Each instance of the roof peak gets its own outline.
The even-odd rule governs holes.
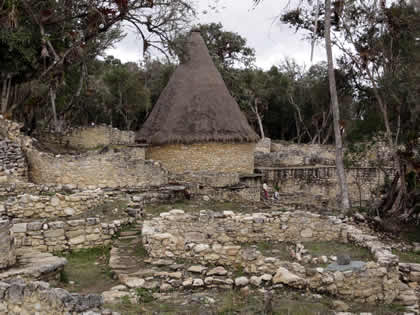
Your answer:
[[[259,138],[249,125],[239,106],[230,94],[221,76],[211,58],[204,40],[199,32],[192,31],[186,44],[186,51],[188,55],[185,62],[180,64],[171,77],[167,85],[161,94],[150,115],[137,136],[137,140],[153,144],[207,142],[256,142]]]

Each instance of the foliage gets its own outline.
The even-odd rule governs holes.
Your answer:
[[[58,129],[60,120],[67,120],[67,114],[75,108],[80,109],[85,101],[86,81],[89,74],[88,63],[95,63],[95,58],[122,37],[121,23],[130,24],[137,30],[142,41],[144,52],[153,47],[167,55],[168,43],[189,21],[194,12],[189,0],[138,1],[134,0],[61,0],[57,1],[43,0],[8,0],[2,2],[0,8],[0,52],[2,56],[0,63],[1,112],[11,115],[26,105],[30,97],[19,99],[19,91],[23,89],[29,96],[37,90],[32,83],[46,86],[40,102],[51,102],[51,111],[37,108],[23,111],[30,117],[19,117],[23,120],[28,120],[28,126],[38,119],[33,111],[47,113],[49,118],[43,123],[47,124],[54,118],[54,127]],[[132,104],[126,104],[118,107],[117,112],[126,114],[132,111]],[[125,125],[132,123],[126,120]],[[143,102],[139,107],[146,106]]]
[[[156,299],[153,296],[152,292],[149,290],[142,288],[136,288],[135,292],[136,294],[138,303],[147,303],[151,302]]]

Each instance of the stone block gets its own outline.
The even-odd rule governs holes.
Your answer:
[[[23,233],[27,232],[27,223],[18,223],[13,225],[11,230],[15,233]]]

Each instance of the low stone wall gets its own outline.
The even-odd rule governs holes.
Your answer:
[[[255,143],[224,143],[211,142],[207,143],[185,145],[177,144],[149,147],[146,152],[146,158],[162,162],[163,166],[173,173],[195,172],[228,173],[253,173],[254,167],[254,157]]]
[[[27,282],[21,279],[17,278],[9,281],[0,282],[0,314],[18,315],[25,314],[59,315],[76,314],[102,314],[101,310],[103,303],[103,299],[101,295],[92,294],[84,295],[72,293],[60,288],[51,288],[48,283],[40,281]]]
[[[36,136],[41,142],[46,143],[58,144],[64,146],[76,149],[91,149],[114,144],[135,144],[135,132],[131,131],[124,131],[105,125],[99,125],[97,126],[92,126],[73,128],[62,133],[43,131],[39,132]]]
[[[307,288],[317,292],[327,293],[362,303],[390,303],[396,301],[417,310],[417,299],[413,290],[399,280],[398,257],[392,254],[389,248],[380,242],[377,237],[369,235],[335,217],[327,217],[299,211],[245,214],[236,214],[230,211],[219,213],[202,210],[199,216],[187,215],[181,210],[176,209],[144,223],[142,233],[144,246],[152,258],[173,258],[178,257],[212,265],[241,266],[245,272],[255,276],[260,275],[275,285],[281,284],[301,289]],[[265,241],[281,242],[286,241],[297,242],[310,240],[333,240],[352,243],[368,248],[375,257],[375,261],[365,263],[360,269],[334,272],[323,268],[307,268],[295,262],[282,261],[275,257],[265,257],[254,247],[247,246],[246,243]],[[205,278],[204,283],[211,285],[213,278]]]
[[[161,214],[161,216],[150,221],[145,221],[142,232],[144,245],[151,257],[179,257],[190,258],[209,263],[230,264],[241,264],[242,257],[238,254],[241,249],[240,243],[257,242],[269,240],[284,241],[296,241],[333,240],[340,239],[341,229],[333,220],[313,214],[298,211],[291,213],[276,213],[271,215],[263,213],[256,213],[252,215],[237,215],[230,211],[226,211],[222,214],[214,214],[208,213],[204,210],[199,217],[189,215],[177,210],[172,210],[171,212]]]
[[[156,162],[144,160],[144,147],[124,147],[117,148],[111,148],[105,152],[97,154],[91,154],[76,156],[55,156],[35,150],[27,150],[27,156],[30,169],[29,174],[32,181],[39,184],[72,184],[81,187],[88,187],[92,185],[100,187],[124,187],[128,186],[139,187],[167,184],[167,170],[162,168],[160,164]]]
[[[219,200],[236,200],[241,199],[251,201],[260,201],[261,185],[261,176],[257,174],[220,173],[205,173],[199,172],[193,173],[187,172],[189,173],[177,174],[170,176],[171,181],[181,182],[185,183],[189,194],[190,194],[194,197],[203,198],[209,198]]]
[[[272,186],[277,186],[280,192],[288,194],[298,193],[302,193],[321,196],[333,201],[338,200],[339,192],[338,178],[335,167],[322,166],[318,167],[298,167],[272,168],[260,167],[256,168],[256,172],[263,175],[263,180]],[[374,193],[379,186],[384,184],[385,176],[383,172],[377,168],[346,168],[347,176],[347,181],[349,189],[349,196],[352,202],[356,203],[360,201],[370,201]],[[392,168],[386,171],[393,177],[395,172]]]
[[[399,263],[399,269],[403,276],[403,280],[407,282],[415,282],[420,283],[420,264],[414,263]]]
[[[0,270],[11,266],[15,264],[16,260],[15,243],[13,234],[10,230],[11,226],[8,221],[0,221],[0,254],[1,252],[0,259]]]
[[[101,222],[100,218],[88,218],[84,219],[63,221],[57,221],[45,223],[42,221],[34,221],[27,223],[15,223],[12,228],[15,238],[16,248],[31,248],[43,252],[51,252],[75,249],[88,248],[106,245],[110,243],[112,236],[124,225],[135,220],[131,218],[124,218],[120,220],[115,220],[111,223]]]
[[[6,139],[2,140],[0,138],[0,183],[7,183],[9,176],[20,180],[27,181],[28,179],[28,167],[25,158],[24,154],[19,144]]]
[[[271,152],[267,153],[257,152],[255,156],[255,163],[256,167],[286,167],[316,165],[335,165],[335,150],[334,146],[328,145],[306,144],[292,144],[284,143],[286,144],[271,142]]]
[[[264,150],[256,153],[255,160],[256,167],[290,167],[305,166],[326,165],[335,166],[335,147],[332,145],[308,144],[299,144],[276,141],[272,141],[271,146],[271,152]],[[393,167],[391,153],[389,149],[383,141],[377,140],[375,143],[363,143],[351,144],[358,149],[356,153],[351,153],[346,146],[344,149],[345,157],[352,161],[356,167],[376,167],[380,164],[389,167]]]
[[[260,140],[257,144],[255,150],[255,152],[265,153],[267,154],[271,152],[271,139],[266,137],[266,138]]]
[[[51,196],[43,195],[36,195],[26,194],[9,198],[4,204],[4,209],[3,214],[14,218],[29,218],[33,219],[42,218],[70,217],[79,215],[92,208],[104,202],[104,193],[100,188],[95,190],[89,190],[67,195],[56,193]]]

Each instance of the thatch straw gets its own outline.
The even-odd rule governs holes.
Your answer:
[[[230,94],[220,74],[211,59],[204,41],[198,32],[193,32],[187,44],[188,57],[186,62],[179,65],[160,96],[149,117],[136,137],[136,142],[144,142],[155,145],[174,143],[217,142],[258,142],[258,137],[248,123],[236,102]]]

